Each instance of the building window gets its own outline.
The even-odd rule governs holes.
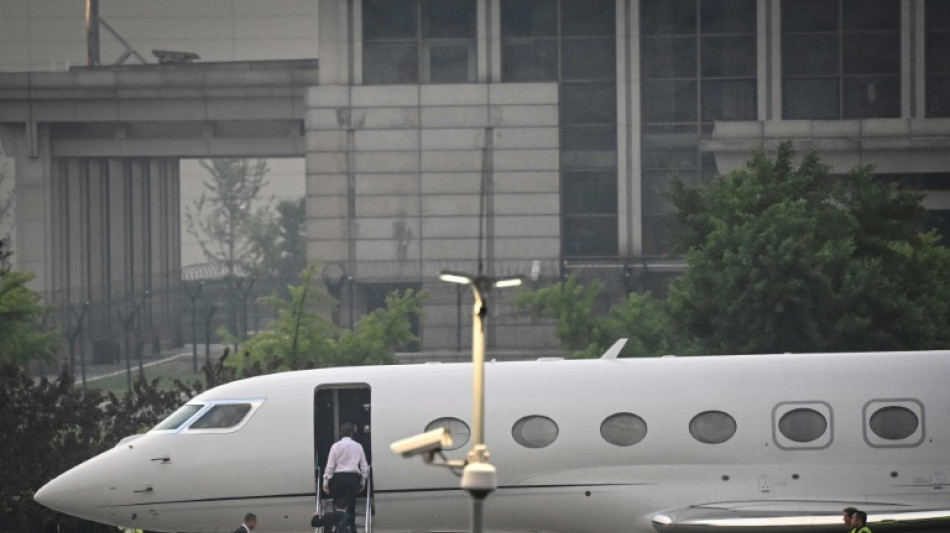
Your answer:
[[[707,444],[718,444],[726,442],[734,436],[737,430],[737,425],[735,419],[730,415],[724,412],[718,411],[706,411],[695,416],[689,423],[689,430],[691,435],[698,441]]]
[[[556,81],[559,77],[557,0],[505,0],[501,5],[502,35],[502,79],[509,82],[532,81]]]
[[[928,0],[925,7],[926,35],[925,39],[926,103],[926,117],[950,117],[950,52],[950,3],[945,0]]]
[[[842,119],[885,117],[898,117],[900,113],[900,0],[782,0],[783,119]]]
[[[512,428],[512,436],[517,443],[525,447],[534,449],[547,447],[557,439],[559,433],[559,429],[556,423],[548,417],[537,415],[532,416],[527,416],[517,421]]]
[[[640,417],[631,413],[617,413],[606,418],[601,424],[600,431],[602,438],[609,443],[618,446],[630,446],[638,443],[644,439],[647,433],[647,423]]]
[[[458,449],[467,444],[470,438],[470,428],[465,422],[457,418],[451,417],[444,417],[431,421],[425,428],[425,432],[440,428],[446,429],[449,433],[452,439],[452,445],[443,449],[447,450],[453,450]]]
[[[865,438],[872,447],[911,447],[920,444],[924,438],[924,418],[923,406],[918,401],[909,399],[897,399],[895,400],[876,400],[868,403],[864,408]]]
[[[559,96],[562,202],[562,255],[566,257],[616,256],[618,249],[617,187],[616,29],[615,0],[501,0],[502,78],[504,82],[559,82]]]
[[[475,81],[476,29],[475,0],[363,0],[363,80],[365,84],[465,83]]]
[[[700,138],[711,133],[714,121],[735,120],[755,120],[757,111],[756,76],[756,0],[641,0],[640,34],[641,54],[642,200],[644,252],[648,255],[666,255],[669,251],[666,234],[676,226],[670,215],[670,206],[663,196],[673,175],[692,182],[713,176],[717,170],[714,161],[699,151]]]

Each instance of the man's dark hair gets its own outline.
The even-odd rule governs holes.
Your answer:
[[[345,498],[335,498],[333,501],[333,507],[336,509],[342,510],[346,509],[346,508],[348,504],[348,500]]]
[[[341,425],[340,432],[343,437],[352,437],[354,433],[355,429],[354,425],[348,422]]]
[[[251,513],[247,513],[244,518],[244,522],[257,521],[257,518],[255,514]]]
[[[859,519],[861,523],[862,527],[863,526],[867,524],[867,516],[866,512],[858,510],[857,509],[854,513]]]
[[[848,506],[850,507],[846,507],[843,509],[843,513],[849,517],[851,517],[854,513],[858,511],[858,509],[854,507]]]

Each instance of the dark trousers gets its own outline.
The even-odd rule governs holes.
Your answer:
[[[339,498],[345,499],[347,502],[346,512],[350,514],[350,518],[352,531],[356,531],[355,517],[356,509],[356,500],[360,491],[361,477],[360,473],[346,472],[334,473],[329,483],[331,498],[335,500]]]

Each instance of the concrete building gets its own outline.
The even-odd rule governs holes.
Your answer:
[[[305,156],[308,254],[325,262],[324,279],[343,296],[343,322],[377,306],[392,288],[427,288],[433,292],[421,332],[423,350],[451,348],[467,343],[468,306],[453,287],[436,282],[439,270],[478,271],[556,279],[576,270],[602,278],[617,297],[630,290],[659,289],[682,265],[667,256],[671,217],[662,193],[674,173],[696,183],[739,166],[753,149],[791,139],[799,149],[815,149],[840,172],[860,163],[874,163],[878,172],[925,190],[934,225],[946,231],[950,202],[950,2],[935,0],[323,0],[166,2],[123,2],[120,9],[103,0],[102,13],[114,8],[150,22],[165,8],[186,33],[165,43],[193,39],[187,48],[211,59],[255,60],[237,35],[261,24],[276,34],[286,28],[289,53],[260,57],[319,57],[318,80],[305,89],[300,100],[302,148],[285,154]],[[507,314],[511,297],[500,294],[494,347],[515,349],[554,345],[549,331]],[[31,51],[20,64],[33,69],[50,61],[46,55]],[[199,36],[204,26],[218,29],[206,40]]]
[[[939,226],[948,206],[950,110],[950,3],[931,0],[505,0],[321,0],[320,5],[320,85],[309,90],[307,104],[309,233],[312,255],[345,265],[346,272],[362,282],[377,280],[431,286],[440,268],[475,271],[481,237],[486,241],[481,254],[501,274],[538,272],[546,279],[577,270],[595,272],[616,292],[660,287],[671,268],[667,235],[673,224],[662,193],[674,173],[694,183],[740,166],[752,149],[791,139],[799,149],[815,149],[842,173],[858,163],[875,163],[877,171],[929,190],[927,204]],[[451,329],[430,322],[426,339],[442,346]],[[486,224],[479,230],[481,191],[487,191]],[[445,298],[435,317],[451,317]]]

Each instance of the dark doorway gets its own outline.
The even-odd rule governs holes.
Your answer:
[[[349,422],[355,425],[355,433],[353,439],[363,446],[368,463],[372,465],[371,426],[371,391],[367,384],[346,384],[334,385],[319,386],[315,392],[314,407],[315,490],[319,490],[321,477],[325,469],[330,448],[339,438],[339,430],[342,423]]]

